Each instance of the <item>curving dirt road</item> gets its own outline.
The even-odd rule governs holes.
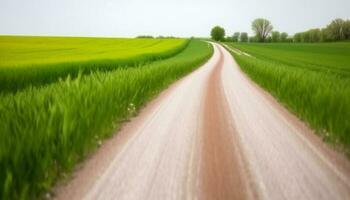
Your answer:
[[[108,141],[90,158],[74,174],[73,180],[56,188],[56,199],[279,199],[350,199],[350,164],[345,158],[332,150],[317,137],[301,122],[283,108],[268,94],[259,88],[243,74],[229,53],[221,46],[214,44],[214,55],[205,65],[173,85],[143,109],[139,116],[127,123],[117,135]]]

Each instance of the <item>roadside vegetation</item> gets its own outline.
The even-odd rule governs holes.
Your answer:
[[[184,39],[151,39],[147,38],[139,39],[97,38],[77,37],[37,37],[15,36],[0,36],[0,93],[15,92],[21,89],[32,86],[39,86],[57,81],[68,76],[75,77],[80,73],[87,74],[92,71],[100,70],[105,71],[112,70],[118,67],[129,66],[136,66],[148,63],[153,61],[170,57],[178,53],[187,46],[188,40]]]
[[[350,43],[346,42],[338,42],[336,43],[292,44],[249,43],[225,43],[230,47],[236,48],[253,56],[233,54],[243,71],[248,74],[251,78],[277,98],[283,104],[284,104],[299,117],[307,122],[327,141],[332,143],[341,148],[350,156],[350,58]]]
[[[9,93],[0,96],[0,195],[1,199],[34,199],[51,187],[57,179],[68,174],[74,168],[75,164],[100,145],[104,138],[108,137],[119,127],[121,123],[137,113],[143,105],[171,83],[195,69],[207,60],[212,54],[212,46],[207,43],[191,39],[186,48],[181,52],[170,58],[142,65],[119,67],[109,71],[91,71],[85,75],[80,71],[74,79],[70,75],[55,82],[39,87],[29,87],[15,93]],[[154,43],[139,44],[146,48]],[[186,41],[178,40],[182,42],[174,42],[182,46]],[[174,45],[169,49],[178,49],[179,45]],[[56,65],[57,69],[64,65]],[[114,54],[118,57],[118,51]],[[104,50],[101,46],[99,50]],[[130,63],[134,63],[131,58]]]

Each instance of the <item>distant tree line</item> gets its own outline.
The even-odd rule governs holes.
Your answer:
[[[350,40],[350,20],[336,19],[331,22],[327,27],[319,29],[320,28],[313,29],[303,32],[297,33],[293,36],[289,36],[286,32],[273,31],[273,27],[270,21],[262,18],[258,18],[253,21],[251,26],[255,36],[248,36],[248,33],[244,32],[236,32],[231,36],[225,37],[225,29],[219,26],[215,26],[211,32],[212,39],[217,41],[240,42],[304,42],[325,42],[346,40]]]
[[[155,38],[153,36],[149,35],[140,35],[135,38]]]
[[[136,36],[136,38],[150,38],[165,39],[175,39],[179,37],[171,36],[165,36],[159,35],[161,36],[154,37],[150,35],[138,35],[140,36]]]
[[[350,20],[346,20],[340,19],[339,18],[334,20],[328,25],[324,28],[317,28],[308,30],[308,31],[297,33],[294,35],[293,40],[295,42],[329,42],[333,41],[350,40]]]
[[[232,37],[228,37],[227,36],[226,41],[237,42],[247,42],[249,38],[248,37],[248,33],[244,32],[235,32],[233,36]]]

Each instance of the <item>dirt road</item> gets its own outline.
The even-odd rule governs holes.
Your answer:
[[[229,53],[222,46],[214,45],[214,55],[205,65],[173,85],[143,109],[139,116],[127,123],[117,135],[105,143],[74,175],[73,179],[69,183],[60,186],[56,189],[57,199],[350,199],[350,164],[346,159],[325,145],[301,122],[283,108],[268,94],[259,88],[243,74]]]

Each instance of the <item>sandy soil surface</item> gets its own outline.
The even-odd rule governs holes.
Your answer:
[[[55,188],[56,199],[279,199],[350,199],[350,165],[347,159],[327,146],[305,125],[281,106],[267,93],[261,89],[242,73],[230,54],[221,46],[214,44],[214,55],[207,63],[194,72],[174,84],[144,108],[138,116],[127,123],[117,135],[110,139],[75,172],[71,181],[61,184]]]

